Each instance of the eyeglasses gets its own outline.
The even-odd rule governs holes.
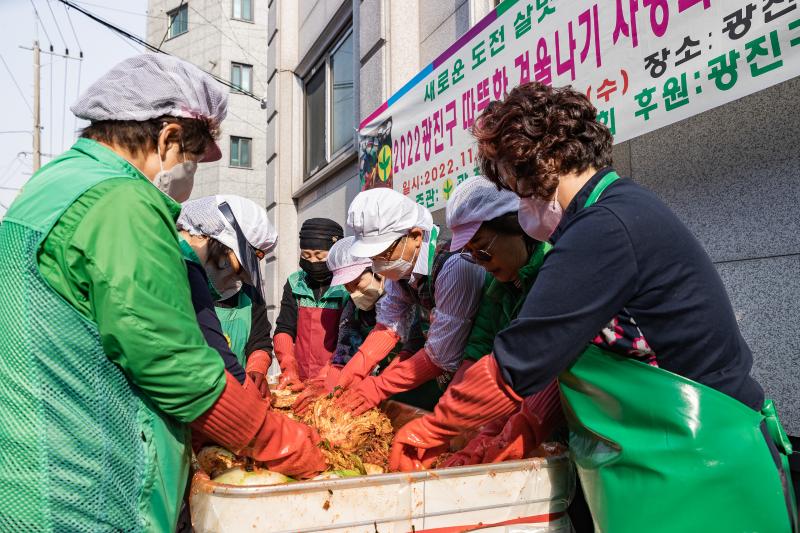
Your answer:
[[[497,237],[497,233],[495,235],[486,247],[485,249],[472,250],[468,251],[466,250],[459,253],[461,257],[471,263],[481,262],[486,263],[490,262],[494,256],[489,251],[493,245]]]
[[[379,259],[388,260],[392,255],[394,251],[404,237],[401,237],[395,241],[383,252],[373,257],[373,259]]]

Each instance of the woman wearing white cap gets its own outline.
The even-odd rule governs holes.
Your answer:
[[[274,469],[308,476],[325,468],[315,444],[318,438],[308,427],[274,415],[252,385],[242,387],[224,368],[223,360],[205,341],[196,321],[175,225],[181,206],[172,199],[185,200],[190,194],[196,163],[220,158],[214,139],[226,112],[227,94],[212,78],[190,64],[169,56],[147,54],[124,60],[90,87],[72,107],[74,114],[91,122],[73,147],[37,172],[8,210],[0,231],[0,363],[0,487],[0,530],[51,530],[172,531],[189,472],[188,424],[232,450],[274,461]]]
[[[373,271],[387,278],[385,295],[378,303],[377,325],[342,371],[338,385],[352,388],[340,398],[340,405],[357,412],[370,407],[398,392],[412,389],[434,378],[456,372],[461,365],[464,349],[480,299],[485,275],[479,266],[463,260],[438,239],[439,230],[428,211],[399,193],[389,189],[373,189],[358,194],[348,210],[348,225],[354,229],[356,239],[349,252],[355,257],[371,257]],[[391,365],[384,373],[388,372],[386,379],[371,379],[361,388],[361,383],[399,340],[407,338],[412,324],[415,306],[422,311],[430,324],[425,345],[412,356]]]
[[[248,342],[252,325],[252,304],[227,309],[219,309],[214,303],[237,295],[250,304],[250,298],[241,290],[246,284],[256,304],[262,304],[259,262],[275,247],[277,235],[263,208],[247,198],[231,195],[217,195],[184,202],[177,224],[180,235],[180,247],[187,266],[193,303],[201,329],[208,344],[219,352],[226,364],[226,369],[243,385],[245,378],[245,369],[264,397],[269,393],[265,375],[271,358],[267,350],[254,350],[246,357],[244,349]]]
[[[481,175],[469,179],[457,187],[446,205],[446,221],[452,233],[451,251],[460,251],[463,258],[479,265],[492,275],[484,291],[464,353],[464,361],[477,362],[491,352],[495,336],[517,316],[528,292],[533,285],[550,245],[537,241],[526,234],[518,220],[519,198],[509,191],[501,190]],[[441,466],[452,466],[523,458],[534,449],[563,421],[555,379],[545,390],[526,399],[511,419],[507,414],[493,421],[463,450],[445,461]],[[444,451],[449,451],[449,441],[466,430],[478,428],[487,421],[474,422],[475,413],[470,402],[461,399],[480,395],[482,382],[462,380],[450,386],[432,413],[407,424],[397,432],[392,451],[390,466],[391,470],[410,471],[428,467]]]

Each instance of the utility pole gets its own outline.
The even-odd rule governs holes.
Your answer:
[[[35,172],[41,167],[41,141],[40,106],[40,49],[38,40],[35,40],[33,46],[34,74],[34,90],[33,109],[34,113],[33,136],[33,157],[32,164],[33,172]]]

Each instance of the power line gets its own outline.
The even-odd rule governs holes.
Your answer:
[[[58,22],[53,11],[49,0],[44,0],[50,12],[57,29],[57,31],[64,45],[65,53],[67,55],[69,55],[69,51],[67,43],[61,30]]]
[[[11,71],[1,53],[0,55],[0,59],[4,65],[11,79],[19,92],[20,95],[23,100],[31,113],[33,115],[33,110],[31,106],[28,102],[23,91],[21,89],[12,71]]]
[[[52,40],[51,40],[44,24],[41,18],[35,5],[33,0],[29,0],[33,8],[36,18],[40,23],[47,39],[49,44],[50,50],[52,53],[53,49]]]
[[[79,40],[70,16],[69,11],[66,6],[67,5],[61,4],[66,14],[67,19],[72,32],[79,50],[79,57],[83,59],[83,54],[82,47]],[[79,68],[80,70],[80,63]]]
[[[174,21],[170,20],[169,14],[167,14],[167,28],[163,37],[158,47],[160,48],[162,46],[166,39],[172,26]],[[174,11],[179,13],[180,10],[184,3],[184,0],[181,0],[178,6]],[[188,23],[188,16],[187,18],[187,25]]]
[[[233,41],[242,52],[247,56],[252,58],[256,62],[266,69],[268,68],[265,64],[256,57],[250,54],[241,44],[236,37],[234,30],[231,24],[230,19],[225,13],[225,10],[222,3],[222,0],[218,4],[220,8],[222,14],[222,18],[226,21],[227,25],[231,32],[231,36],[230,37],[224,32],[221,29],[217,28],[220,33],[224,36]]]
[[[57,0],[60,2],[80,12],[86,16],[111,30],[142,46],[151,51],[171,56],[171,54],[149,43],[145,40],[107,21],[69,0]],[[197,66],[197,68],[204,72],[223,85],[240,93],[250,97],[257,101],[261,102],[263,100],[251,92],[243,89],[234,85],[229,81],[215,74],[209,72]]]

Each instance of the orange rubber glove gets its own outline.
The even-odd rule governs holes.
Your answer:
[[[263,350],[255,350],[248,356],[245,370],[248,377],[250,377],[263,398],[269,397],[270,393],[267,377],[267,370],[271,364],[272,358],[270,354]]]
[[[518,411],[506,420],[499,419],[486,426],[466,447],[443,462],[441,466],[444,467],[494,463],[525,458],[549,437],[553,430],[564,422],[564,416],[561,408],[560,397],[557,381],[554,381],[541,391],[525,398]]]
[[[502,431],[508,419],[507,417],[501,417],[492,421],[484,426],[479,434],[472,439],[463,449],[452,455],[439,465],[440,468],[453,467],[479,464],[483,463],[487,448]]]
[[[517,409],[522,400],[504,381],[494,356],[490,355],[482,358],[467,370],[460,381],[452,383],[436,405],[433,414],[424,416],[405,425],[396,433],[390,453],[390,471],[411,471],[429,468],[440,454],[449,450],[449,441],[463,430],[477,428],[499,417],[509,415]]]
[[[339,376],[335,386],[344,389],[356,385],[371,373],[375,367],[391,350],[399,340],[397,333],[381,324],[377,324],[372,330],[362,344],[357,352],[342,370]]]
[[[302,415],[313,402],[320,397],[328,393],[326,386],[329,379],[335,381],[339,374],[341,367],[333,364],[329,361],[320,371],[320,372],[315,378],[308,380],[304,383],[305,387],[303,391],[297,398],[292,406],[293,413]]]
[[[268,469],[299,478],[313,477],[326,469],[326,464],[318,446],[321,438],[313,428],[269,409],[268,403],[263,400],[250,380],[246,379],[244,386],[240,385],[232,375],[226,371],[226,387],[213,406],[191,424],[192,431],[197,431],[233,452],[251,457],[256,460],[265,463]]]
[[[396,357],[380,375],[365,378],[358,385],[347,390],[337,399],[336,403],[340,408],[357,416],[376,406],[381,402],[395,394],[413,389],[445,372],[432,362],[426,350],[422,348],[414,355],[404,360]]]
[[[295,392],[302,390],[304,387],[299,377],[299,373],[294,350],[294,341],[290,335],[286,333],[278,333],[273,338],[274,350],[279,362],[282,371],[279,380],[278,389],[284,389],[288,388]]]

